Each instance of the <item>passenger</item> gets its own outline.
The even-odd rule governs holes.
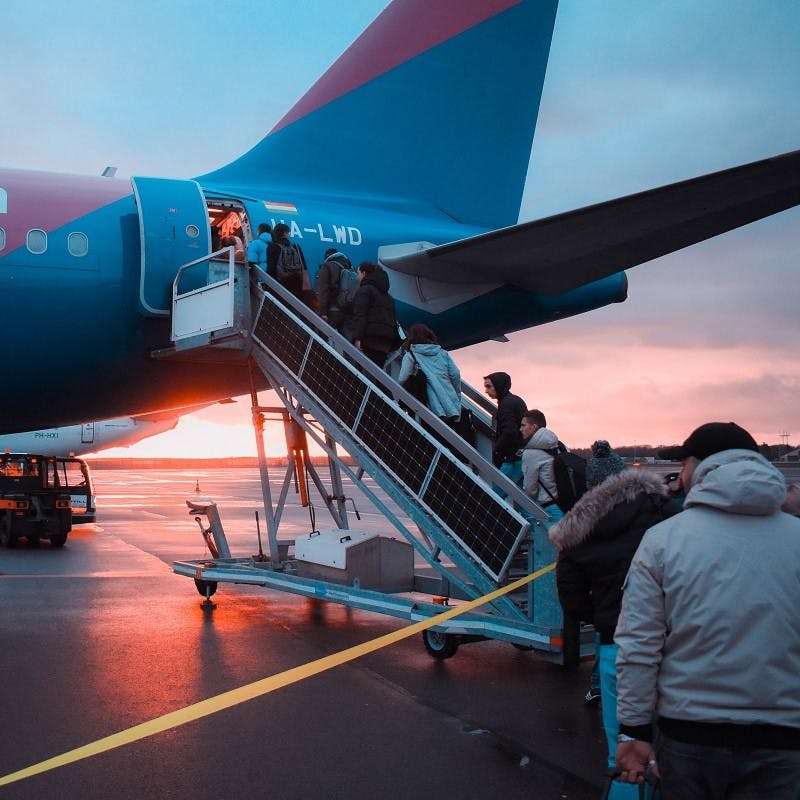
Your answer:
[[[348,270],[348,274],[353,276],[355,284],[358,285],[358,275],[347,256],[334,248],[329,248],[325,253],[325,258],[319,269],[316,280],[316,290],[319,304],[318,309],[319,315],[352,342],[352,325],[354,297],[351,299],[345,296],[349,293],[342,285],[342,278],[344,270]],[[344,283],[348,283],[346,274]]]
[[[457,433],[463,437],[460,426],[462,409],[461,404],[461,384],[460,371],[448,352],[439,345],[435,334],[431,328],[421,323],[416,323],[409,328],[406,339],[402,346],[403,355],[397,380],[401,384],[413,373],[415,359],[427,380],[427,407]]]
[[[511,378],[506,372],[496,372],[484,377],[484,389],[486,394],[498,403],[497,409],[492,418],[492,423],[494,431],[493,464],[513,482],[522,487],[523,481],[520,450],[523,442],[520,426],[527,407],[523,399],[511,393]],[[506,492],[499,491],[502,497]]]
[[[667,474],[662,478],[667,488],[669,495],[682,505],[685,498],[685,493],[680,481],[680,472],[672,472]]]
[[[557,504],[558,496],[554,468],[554,457],[551,451],[557,448],[559,443],[557,435],[547,427],[545,415],[538,409],[525,411],[520,426],[520,430],[524,443],[521,453],[521,467],[523,478],[523,488],[527,495],[544,508],[554,521],[563,517],[563,513]]]
[[[683,505],[686,494],[686,488],[682,485],[681,474],[683,473],[679,472],[671,472],[664,476],[664,480],[671,496]],[[680,455],[682,452],[682,448],[679,446],[662,449],[658,453],[659,460],[680,461]]]
[[[303,291],[303,273],[306,269],[306,262],[300,246],[290,241],[290,227],[284,223],[277,223],[272,232],[272,240],[267,247],[267,272],[298,299],[304,302],[306,301]]]
[[[246,261],[246,250],[242,238],[235,234],[231,234],[229,237],[234,248],[235,261]],[[241,232],[241,228],[237,228],[238,231]]]
[[[682,482],[688,489],[683,512],[647,531],[631,563],[616,632],[619,734],[616,761],[622,780],[641,784],[648,769],[661,778],[663,800],[710,797],[796,798],[800,780],[800,588],[800,520],[779,511],[787,493],[783,475],[760,454],[752,436],[736,424],[715,422],[699,426],[682,445]],[[651,742],[654,714],[660,731],[657,757]]]
[[[214,253],[221,249],[221,245],[219,229],[218,225],[210,225],[211,241],[211,252]]]
[[[243,262],[245,259],[245,253],[241,242],[237,237],[231,236],[224,236],[221,241],[221,248],[233,247],[234,256],[234,260],[238,262]]]
[[[549,530],[550,539],[559,551],[556,574],[558,597],[565,615],[594,625],[599,641],[597,656],[603,722],[607,743],[608,766],[613,769],[619,726],[616,716],[617,693],[615,664],[618,649],[614,642],[614,633],[619,615],[625,577],[637,547],[647,529],[680,511],[680,505],[669,498],[666,485],[658,475],[642,470],[627,470],[624,463],[605,440],[599,440],[592,445],[592,455],[586,466],[587,490],[564,517]],[[638,788],[614,781],[608,798],[638,798]]]
[[[266,223],[260,223],[257,228],[256,238],[249,243],[247,249],[247,259],[250,264],[259,268],[266,272],[267,270],[267,258],[268,246],[271,242],[271,226]]]
[[[399,339],[394,301],[389,294],[389,276],[379,265],[363,261],[358,270],[360,285],[355,297],[353,317],[353,343],[374,363],[383,368],[388,355],[399,343]]]
[[[624,460],[613,450],[607,440],[596,440],[591,447],[591,455],[586,464],[586,480],[587,490],[597,486],[611,475],[622,472],[625,468]]]
[[[800,484],[794,483],[788,486],[787,495],[782,507],[783,511],[792,515],[800,517]]]

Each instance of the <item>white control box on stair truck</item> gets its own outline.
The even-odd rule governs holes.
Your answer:
[[[298,576],[353,586],[356,581],[361,588],[390,592],[412,591],[413,585],[414,553],[411,545],[403,541],[373,533],[344,530],[314,531],[295,539],[295,552]]]

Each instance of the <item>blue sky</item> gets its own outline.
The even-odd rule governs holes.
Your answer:
[[[92,0],[5,0],[0,9],[4,59],[0,165],[98,175],[107,164],[119,167],[119,175],[195,176],[235,158],[256,143],[385,6],[382,0],[335,3],[307,0],[292,3],[140,0],[135,4]],[[800,5],[794,0],[674,0],[664,3],[635,0],[561,0],[520,219],[531,219],[800,148]],[[580,447],[599,437],[621,443],[678,441],[707,419],[736,419],[761,440],[776,441],[783,430],[799,442],[797,277],[800,258],[800,212],[795,209],[629,271],[629,300],[624,304],[512,336],[510,344],[488,343],[455,353],[465,378],[478,386],[483,372],[505,369],[528,404],[542,408],[563,440]],[[230,422],[231,409],[210,409],[180,423],[179,433]],[[229,435],[232,447],[253,451],[246,408],[239,408],[243,443]]]

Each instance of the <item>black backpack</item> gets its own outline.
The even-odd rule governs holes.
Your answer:
[[[557,495],[556,503],[563,512],[569,511],[586,491],[586,460],[578,455],[569,451],[563,443],[559,441],[557,447],[546,451],[553,456],[553,464]]]
[[[428,403],[427,388],[427,378],[410,348],[408,351],[414,361],[412,372],[400,385],[426,407]]]
[[[351,312],[353,308],[355,296],[360,284],[357,272],[353,269],[342,265],[339,272],[339,288],[335,303],[336,307],[345,312]]]
[[[301,277],[303,266],[301,257],[299,251],[295,245],[291,243],[278,243],[281,249],[277,260],[276,269],[276,274],[277,280],[281,283],[285,283],[290,279],[296,276]]]

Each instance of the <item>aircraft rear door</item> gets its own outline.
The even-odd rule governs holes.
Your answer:
[[[91,444],[94,442],[94,438],[95,426],[93,422],[89,423],[83,423],[81,426],[81,444]]]
[[[132,183],[140,222],[141,262],[139,297],[140,312],[148,317],[166,316],[170,315],[172,284],[180,267],[210,253],[210,231],[206,201],[197,181],[143,177],[132,177]]]

